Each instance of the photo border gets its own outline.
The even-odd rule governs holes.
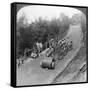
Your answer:
[[[64,85],[79,84],[88,83],[88,6],[81,6],[67,5],[52,4],[35,3],[31,3],[21,2],[15,2],[11,3],[11,86],[16,87],[30,87],[41,86],[45,86],[60,85]],[[25,85],[17,86],[16,82],[17,84],[16,77],[17,79],[16,70],[17,70],[16,67],[16,43],[17,45],[16,38],[16,26],[17,28],[16,21],[16,17],[17,11],[16,7],[17,9],[17,4],[21,4],[19,5],[23,4],[28,5],[37,5],[48,6],[52,6],[65,7],[80,8],[86,8],[86,28],[87,32],[86,35],[87,33],[86,38],[86,56],[87,70],[87,78],[86,82],[77,82],[67,83],[63,83],[49,84],[44,84],[30,85]]]

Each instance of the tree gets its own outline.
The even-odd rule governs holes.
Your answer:
[[[86,26],[86,17],[84,13],[80,14],[75,14],[73,15],[71,20],[71,24],[74,25],[80,24],[81,26],[81,27],[83,34],[83,40],[81,40],[85,43],[83,44],[86,45],[86,37],[87,33]]]
[[[63,32],[64,33],[69,29],[67,28],[69,25],[70,24],[65,22],[68,22],[68,17],[64,16],[63,20],[61,22],[59,18],[55,19],[55,18],[50,21],[46,20],[44,20],[41,18],[40,18],[34,22],[33,22],[27,26],[26,27],[24,26],[20,26],[17,31],[17,53],[18,53],[17,55],[23,54],[26,48],[31,49],[32,49],[35,43],[38,42],[45,44],[49,40],[53,38],[55,38],[59,36],[63,36]],[[24,18],[24,16],[21,20],[21,24],[22,22]]]

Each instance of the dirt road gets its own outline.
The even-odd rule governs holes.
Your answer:
[[[41,68],[40,65],[40,61],[43,59],[40,57],[35,60],[33,60],[23,65],[18,69],[17,70],[17,86],[24,85],[30,85],[49,84],[54,80],[56,76],[62,72],[69,63],[75,56],[80,49],[81,45],[81,41],[83,36],[80,25],[70,25],[69,31],[67,35],[65,36],[68,38],[72,40],[73,42],[73,50],[68,53],[64,58],[63,60],[59,61],[54,70],[50,70]],[[29,61],[29,58],[28,59]]]

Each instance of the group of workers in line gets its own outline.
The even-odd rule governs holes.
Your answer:
[[[56,39],[52,39],[47,42],[46,43],[44,46],[42,43],[37,42],[35,43],[35,47],[32,48],[34,49],[26,49],[24,52],[24,56],[22,56],[18,59],[17,64],[18,62],[18,66],[19,68],[20,64],[24,64],[25,59],[28,57],[35,58],[39,56],[41,54],[39,53],[43,51],[43,47],[45,46],[46,48],[50,48],[50,50],[54,51],[58,44],[61,48],[62,47],[65,45],[70,43],[67,43],[67,40],[65,39],[60,40]],[[67,47],[69,45],[65,46]],[[72,41],[71,42],[72,44]]]

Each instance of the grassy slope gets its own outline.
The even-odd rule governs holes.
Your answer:
[[[53,81],[52,83],[66,83],[69,82],[67,83],[74,82],[84,82],[86,79],[86,48],[85,47],[81,47],[77,54],[76,55],[64,70],[60,73],[58,75]]]

